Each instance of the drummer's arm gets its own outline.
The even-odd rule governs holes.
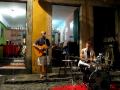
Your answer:
[[[94,62],[96,59],[95,53],[93,51],[93,55],[89,58],[87,59],[88,61],[88,63]]]
[[[83,50],[81,50],[80,55],[80,60],[84,61],[85,59]]]
[[[95,52],[94,52],[90,60],[92,62],[93,62],[97,59],[96,58]]]

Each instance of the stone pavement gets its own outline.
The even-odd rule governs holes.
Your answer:
[[[50,75],[49,73],[47,80],[46,79],[46,78],[41,79],[39,78],[39,74],[26,74],[10,75],[0,75],[0,90],[49,90],[49,88],[58,85],[56,86],[60,85],[73,84],[73,82],[71,76],[67,75],[67,77],[58,77],[56,74],[52,73]],[[112,77],[112,81],[118,83],[120,87],[120,71],[115,71],[117,72],[112,72],[110,73]]]
[[[53,78],[55,79],[51,78],[53,79],[48,78],[48,79],[45,78],[41,79],[39,78],[39,74],[28,74],[24,75],[20,74],[22,75],[13,75],[7,76],[9,75],[5,76],[1,76],[2,79],[4,77],[5,78],[3,82],[2,82],[0,86],[0,90],[49,90],[49,88],[57,85],[64,85],[70,83],[68,84],[72,83],[72,82],[70,77],[62,78]]]
[[[58,77],[58,75],[53,73],[50,74],[46,77],[48,78],[44,77],[45,78],[40,78],[40,75],[38,74],[24,74],[14,75],[6,76],[6,78],[4,82],[4,83],[9,84],[20,84],[27,83],[40,82],[40,83],[43,82],[47,82],[45,81],[50,82],[59,81],[57,80],[61,81],[65,81],[70,79],[73,77],[69,76],[65,77],[66,76],[62,77]]]
[[[54,82],[50,82],[48,83],[34,83],[20,84],[11,84],[13,85],[9,84],[2,84],[0,88],[0,90],[49,90],[51,86],[52,87],[58,85],[62,85],[66,83],[67,82],[56,82],[52,83]]]

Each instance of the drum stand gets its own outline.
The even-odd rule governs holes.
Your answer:
[[[95,62],[96,66],[94,71],[90,74],[89,79],[90,80],[93,74],[99,70],[100,69],[99,64],[102,63],[102,59],[103,57],[102,53],[98,53],[100,54],[97,56],[97,61]]]
[[[99,70],[98,64],[94,71],[90,74],[89,79],[90,80],[93,74]]]

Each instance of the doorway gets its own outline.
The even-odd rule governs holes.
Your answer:
[[[52,48],[52,59],[55,59],[54,61],[52,60],[52,61],[57,63],[53,64],[58,66],[57,64],[59,61],[60,63],[62,59],[66,59],[65,58],[63,54],[66,54],[68,56],[79,56],[79,42],[78,44],[80,37],[80,28],[79,24],[80,26],[79,19],[79,12],[80,8],[78,7],[70,6],[54,5],[52,7],[52,46],[57,48]]]
[[[27,7],[26,2],[0,2],[0,60],[2,65],[1,66],[11,65],[16,66],[14,65],[19,66],[19,65],[24,66],[24,59],[26,52],[25,54],[26,46],[26,32],[27,28],[26,17],[26,9],[27,11],[26,7],[26,5]],[[17,64],[12,61],[14,61],[17,60],[18,65],[15,65]],[[19,61],[21,62],[18,62]]]
[[[106,39],[110,38],[114,38],[115,36],[115,9],[110,7],[95,7],[93,8],[94,22],[94,43],[95,51],[97,54],[98,56],[98,53],[103,52],[104,52],[104,48],[106,43],[105,42]]]

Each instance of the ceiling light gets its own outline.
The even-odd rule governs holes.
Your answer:
[[[4,15],[10,16],[14,18],[20,16],[25,16],[26,12],[26,10],[19,7],[12,7],[8,8],[9,7],[5,8],[1,8],[0,11],[1,14]]]

